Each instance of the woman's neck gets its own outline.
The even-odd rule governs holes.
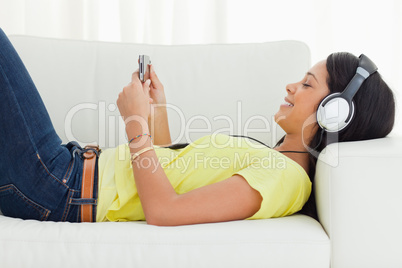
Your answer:
[[[281,152],[284,154],[291,159],[296,162],[301,166],[302,166],[307,173],[309,172],[309,156],[307,147],[309,143],[309,141],[304,139],[301,135],[287,134],[284,139],[284,140],[279,146],[274,148],[275,150],[280,151],[285,151],[285,152]],[[305,153],[301,153],[287,152],[286,151],[306,152]]]

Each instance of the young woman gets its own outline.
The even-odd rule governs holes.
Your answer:
[[[124,221],[145,220],[151,225],[177,225],[247,219],[258,219],[290,215],[301,210],[315,218],[315,205],[311,190],[315,168],[316,156],[312,151],[321,151],[331,140],[331,134],[321,130],[313,118],[322,99],[331,93],[343,91],[356,72],[359,62],[359,58],[347,53],[336,53],[313,66],[301,81],[288,85],[284,91],[286,103],[281,105],[275,117],[278,124],[285,130],[286,134],[273,149],[253,142],[246,138],[229,136],[221,134],[205,136],[185,146],[163,147],[171,143],[166,110],[159,108],[150,119],[151,104],[166,104],[163,86],[152,68],[151,79],[141,84],[136,71],[132,76],[131,81],[118,96],[117,103],[120,113],[126,124],[128,143],[101,153],[93,169],[94,173],[93,199],[86,199],[81,197],[84,159],[90,149],[82,149],[75,141],[63,145],[54,130],[41,98],[20,59],[4,33],[0,30],[0,117],[0,206],[3,215],[27,219],[79,222],[83,220],[80,212],[87,206],[93,207],[93,221]],[[351,124],[336,135],[338,141],[360,140],[384,137],[392,130],[394,119],[394,101],[392,92],[377,72],[367,78],[354,98],[356,112]],[[147,120],[153,120],[158,129],[150,133]]]

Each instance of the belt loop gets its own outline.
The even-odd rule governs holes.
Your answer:
[[[83,151],[82,157],[84,158],[82,178],[81,197],[83,199],[92,199],[98,193],[94,193],[94,189],[97,189],[96,185],[94,184],[98,182],[94,180],[95,176],[96,165],[96,161],[101,151],[97,145],[86,145]],[[94,217],[94,213],[93,206],[97,206],[92,204],[81,204],[81,222],[93,222],[95,221]]]

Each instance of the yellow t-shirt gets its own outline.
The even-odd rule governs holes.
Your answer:
[[[274,150],[252,142],[248,139],[233,137],[222,134],[216,134],[203,137],[190,144],[182,149],[176,150],[155,146],[155,150],[160,163],[173,187],[178,194],[182,194],[203,186],[218,182],[237,174],[245,178],[249,185],[259,192],[263,198],[261,206],[258,212],[248,219],[260,219],[290,215],[300,210],[307,200],[311,192],[311,182],[305,170],[293,160]],[[132,167],[130,161],[130,152],[128,146],[124,144],[112,149],[104,150],[99,159],[99,197],[97,209],[97,221],[133,221],[145,219],[135,184]],[[149,158],[145,158],[142,164],[140,158],[138,163],[145,166],[149,165]]]

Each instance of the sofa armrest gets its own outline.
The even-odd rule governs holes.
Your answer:
[[[389,137],[375,140],[331,144],[321,153],[318,160],[315,181],[315,190],[319,219],[330,238],[332,251],[331,268],[348,267],[402,267],[401,249],[402,233],[402,215],[401,211],[402,201],[402,137]]]

